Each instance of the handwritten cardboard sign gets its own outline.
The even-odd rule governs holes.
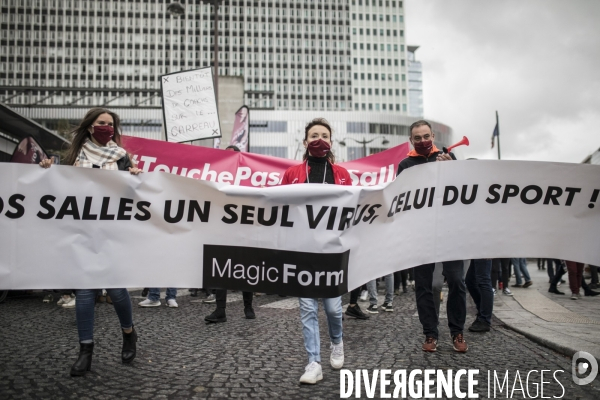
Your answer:
[[[210,138],[218,138],[222,136],[218,114],[214,88],[212,71],[210,67],[172,73],[161,76],[161,90],[163,109],[163,115],[167,142],[182,142]]]

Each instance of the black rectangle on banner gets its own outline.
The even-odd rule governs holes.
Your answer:
[[[203,287],[208,288],[216,288],[266,293],[272,293],[290,296],[317,298],[328,298],[340,296],[348,291],[348,264],[350,250],[340,253],[314,253],[250,247],[215,245],[204,245],[203,270]]]

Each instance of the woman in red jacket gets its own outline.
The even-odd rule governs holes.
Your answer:
[[[331,150],[331,127],[325,119],[319,118],[313,120],[306,126],[305,131],[304,145],[306,149],[303,163],[289,168],[285,173],[282,180],[282,184],[296,184],[300,183],[352,185],[352,180],[347,170],[335,164],[335,158]],[[309,356],[309,364],[305,367],[305,372],[300,379],[301,383],[314,384],[318,381],[323,379],[322,373],[320,351],[320,340],[318,322],[318,299],[310,298],[299,298],[300,310],[303,327],[304,344]],[[327,318],[331,343],[331,350],[330,363],[333,368],[338,369],[342,368],[344,361],[344,357],[342,337],[342,311],[341,296],[334,298],[324,298],[322,301]],[[360,309],[356,302],[361,288],[352,292],[349,310],[346,314],[361,319],[369,318]]]

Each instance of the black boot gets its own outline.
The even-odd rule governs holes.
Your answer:
[[[80,343],[80,351],[79,356],[77,360],[71,368],[70,373],[71,376],[83,376],[88,371],[90,371],[91,367],[92,358],[94,343]]]
[[[255,313],[252,307],[250,306],[246,306],[244,309],[245,318],[248,319],[254,319],[256,318]]]
[[[136,355],[136,350],[137,334],[134,327],[132,325],[132,331],[129,333],[125,333],[123,330],[123,337],[122,358],[122,362],[126,364],[130,363],[135,359]]]
[[[204,318],[206,322],[214,323],[218,323],[225,322],[227,321],[225,309],[223,308],[216,308],[214,312]]]
[[[560,295],[564,295],[564,292],[559,291],[556,287],[551,285],[548,291],[548,292]]]

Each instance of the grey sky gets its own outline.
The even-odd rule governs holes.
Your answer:
[[[463,149],[462,156],[486,159],[497,158],[496,148],[491,149],[491,137],[495,123],[495,110],[499,111],[502,159],[579,162],[600,146],[600,1],[592,0],[561,1],[557,0],[498,1],[464,0],[405,0],[407,44],[422,46],[415,53],[424,66],[424,117],[451,125],[456,139],[467,136],[472,146]]]

